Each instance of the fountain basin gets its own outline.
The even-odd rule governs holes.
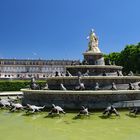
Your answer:
[[[117,73],[115,72],[120,71],[122,71],[123,66],[122,68],[122,66],[110,65],[74,65],[70,66],[66,66],[66,70],[67,70],[74,76],[76,76],[79,71],[83,74],[87,72],[87,70],[89,71],[89,75],[91,76],[95,76],[99,75],[101,76],[104,71],[109,75],[116,75],[117,77]]]
[[[110,90],[90,91],[92,90],[80,91],[71,91],[49,90],[37,90],[21,89],[21,90],[23,93],[23,98],[22,102],[24,105],[28,103],[28,104],[32,104],[41,106],[46,105],[46,107],[50,108],[52,104],[60,105],[61,106],[66,109],[70,109],[72,110],[81,108],[82,105],[86,106],[91,109],[101,109],[106,107],[110,104],[114,104],[118,105],[116,107],[122,108],[134,106],[134,102],[138,100],[140,100],[140,90],[118,90],[114,91]]]
[[[138,84],[140,81],[140,77],[138,76],[84,76],[79,78],[82,80],[80,81],[84,83],[85,87],[87,90],[91,89],[93,90],[97,82],[98,82],[101,89],[103,90],[107,90],[111,89],[111,86],[113,82],[116,84],[118,90],[126,90],[128,89],[128,85],[130,82],[134,84],[135,88],[138,89],[139,87],[138,88]],[[60,85],[62,82],[64,86],[69,90],[73,90],[78,84],[79,83],[78,78],[77,76],[73,76],[71,77],[51,77],[47,78],[47,82],[50,90],[60,90]]]

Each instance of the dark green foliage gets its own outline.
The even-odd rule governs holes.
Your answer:
[[[110,60],[112,64],[115,63],[117,65],[121,64],[120,63],[120,53],[116,52],[112,52],[114,53],[110,53],[109,55],[104,55],[105,61],[106,62],[108,60]]]
[[[140,73],[140,43],[136,44],[138,45],[127,45],[124,50],[120,53],[120,58],[121,62],[120,64],[124,67],[124,71],[127,72],[131,71],[130,70],[134,72],[135,73]]]
[[[1,81],[0,82],[0,91],[20,91],[20,89],[29,87],[30,83],[30,81],[22,80],[15,80],[11,81],[3,80]],[[44,86],[46,83],[46,81],[37,81],[37,84],[41,85],[40,86],[40,87],[44,87]]]
[[[127,45],[120,53],[116,52],[118,53],[115,52],[111,53],[108,55],[103,55],[105,56],[105,60],[110,59],[113,64],[113,62],[114,60],[116,65],[120,65],[124,67],[123,70],[125,73],[129,73],[129,71],[133,71],[133,72],[138,74],[139,72],[140,74],[140,43],[139,43],[135,45]]]

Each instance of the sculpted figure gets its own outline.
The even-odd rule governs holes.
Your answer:
[[[97,81],[95,85],[95,90],[100,90],[99,83]]]
[[[81,71],[78,71],[78,75],[77,73],[78,77],[79,77],[83,76],[82,75]]]
[[[54,106],[56,105],[52,104],[52,109],[49,113],[48,115],[58,114],[59,115],[61,111],[64,115],[65,114],[64,110],[59,106]]]
[[[86,38],[89,39],[88,47],[88,51],[92,51],[96,53],[100,53],[101,52],[98,47],[98,39],[93,29],[91,29],[91,31],[88,37]]]
[[[13,98],[9,96],[8,95],[6,100],[9,102],[14,102],[18,100],[15,98]]]
[[[66,76],[72,77],[71,73],[67,70],[66,72]]]
[[[129,76],[134,76],[133,72],[131,70],[128,75]]]
[[[49,88],[47,83],[46,83],[43,89],[44,90],[48,90]]]
[[[85,115],[88,116],[89,114],[88,108],[85,108],[83,105],[82,108],[77,116]]]
[[[130,109],[129,114],[129,115],[134,114],[136,116],[138,114],[140,114],[140,107],[134,107]]]
[[[109,116],[113,113],[117,116],[119,116],[119,114],[117,110],[116,110],[114,106],[110,105],[112,106],[109,106],[104,110],[103,115],[105,115]]]
[[[55,73],[55,77],[58,77],[59,76],[59,72],[57,70]]]
[[[139,82],[138,85],[139,88],[138,88],[140,91],[140,84]]]
[[[106,71],[104,69],[102,76],[107,76]]]
[[[27,104],[27,108],[28,108],[26,113],[29,113],[27,112],[32,111],[32,113],[40,111],[46,107],[44,106],[42,107],[33,105]]]
[[[82,62],[83,65],[88,65],[87,59],[86,61],[85,58]]]
[[[23,104],[17,103],[11,103],[11,107],[10,111],[14,111],[13,112],[17,110],[23,110],[25,108],[21,105]]]
[[[111,62],[109,58],[107,64],[110,65],[111,65]]]
[[[113,82],[112,85],[111,90],[117,90],[116,84]]]
[[[83,76],[89,76],[89,70],[87,70],[86,73],[83,74]]]
[[[60,89],[66,91],[67,90],[65,86],[61,83],[60,85]]]
[[[81,82],[81,78],[79,76],[78,80],[78,84],[75,88],[75,90],[85,90],[85,86],[83,82]]]
[[[31,80],[30,88],[33,90],[35,90],[39,89],[39,85],[35,83],[37,82],[36,81],[34,77],[32,77]]]
[[[122,71],[117,70],[119,71],[117,71],[117,76],[123,76]]]
[[[128,90],[135,90],[135,88],[133,84],[131,83],[129,83],[129,86]]]
[[[84,83],[80,83],[79,87],[80,85],[80,90],[85,90],[85,86]]]
[[[5,107],[10,107],[10,102],[8,100],[4,99],[1,99],[0,97],[0,106]]]
[[[21,96],[17,95],[16,100],[22,100],[23,98],[23,96]]]

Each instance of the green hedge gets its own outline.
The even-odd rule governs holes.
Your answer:
[[[30,85],[30,81],[22,80],[9,81],[5,81],[3,80],[1,81],[0,82],[0,91],[20,91],[20,89],[28,87]],[[41,85],[39,86],[42,87],[45,85],[46,81],[37,81],[37,84]]]

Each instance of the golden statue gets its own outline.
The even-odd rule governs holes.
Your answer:
[[[88,37],[86,38],[89,39],[88,47],[88,51],[91,51],[95,53],[100,53],[101,52],[99,48],[98,47],[98,39],[93,29],[91,29],[91,31]]]

